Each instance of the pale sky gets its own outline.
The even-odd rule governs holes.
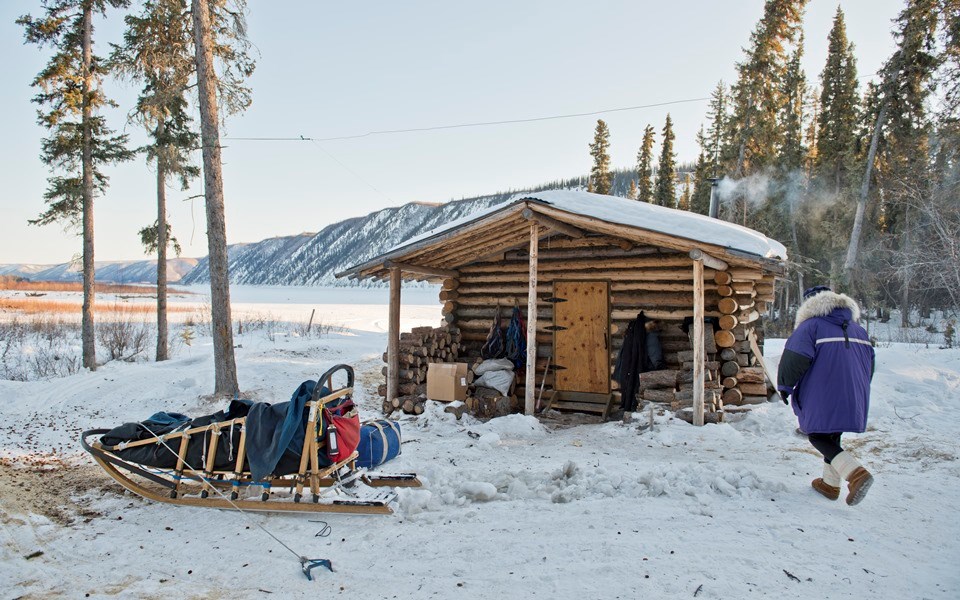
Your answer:
[[[763,0],[572,1],[405,2],[249,1],[249,36],[259,54],[251,109],[228,122],[224,137],[338,137],[377,131],[544,117],[707,97],[720,79],[730,83],[763,7]],[[320,229],[334,222],[413,201],[439,202],[522,187],[585,174],[591,165],[587,147],[598,117],[610,126],[612,165],[632,168],[646,123],[661,131],[667,111],[674,119],[678,159],[685,162],[696,158],[695,133],[706,118],[706,101],[528,123],[380,135],[320,143],[223,140],[228,242],[238,243]],[[0,40],[4,73],[0,104],[5,120],[0,155],[5,191],[0,209],[0,263],[61,263],[80,253],[81,239],[55,225],[40,227],[26,225],[42,211],[48,171],[38,158],[44,130],[36,124],[30,81],[49,58],[49,51],[23,45],[22,29],[13,23],[20,14],[39,14],[38,2],[7,0],[0,3]],[[156,220],[155,177],[142,158],[108,170],[111,187],[95,204],[96,260],[128,260],[145,258],[136,231]],[[861,76],[876,71],[894,48],[890,22],[902,8],[902,0],[841,0]],[[198,183],[189,192],[168,191],[169,219],[187,257],[207,255],[203,204]],[[811,0],[805,19],[807,78],[816,85],[825,60],[828,34],[838,1]],[[138,93],[133,86],[108,81],[107,92],[122,108],[107,114],[111,127],[128,132],[138,145],[146,136],[125,118]],[[103,56],[122,33],[121,15],[114,10],[96,24],[95,50]]]

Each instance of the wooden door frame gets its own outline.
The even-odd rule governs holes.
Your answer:
[[[611,288],[612,280],[608,278],[564,278],[554,279],[551,283],[551,295],[556,298],[556,283],[601,283],[606,285],[605,315],[606,319],[605,332],[605,374],[606,390],[595,393],[604,394],[612,393],[612,376],[610,372],[611,357],[610,352],[612,345],[611,322]],[[557,331],[553,332],[552,348],[553,360],[556,360],[557,352]],[[552,322],[556,326],[556,304],[553,308]],[[557,384],[558,375],[555,374],[553,390],[558,391]]]

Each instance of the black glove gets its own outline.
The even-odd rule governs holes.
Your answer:
[[[780,395],[782,400],[785,405],[789,405],[789,393],[780,391]]]

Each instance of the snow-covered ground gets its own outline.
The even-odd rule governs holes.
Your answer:
[[[510,416],[483,423],[466,416],[461,422],[432,403],[423,415],[403,418],[404,451],[387,469],[419,472],[424,488],[401,490],[394,516],[240,514],[151,503],[125,492],[109,480],[78,447],[79,431],[141,419],[160,409],[203,415],[223,406],[203,397],[214,388],[210,341],[200,337],[166,363],[109,363],[98,370],[47,381],[0,382],[0,578],[3,597],[246,598],[280,597],[427,598],[960,598],[960,522],[951,511],[959,490],[960,351],[904,344],[881,344],[868,432],[848,437],[847,443],[877,478],[866,500],[856,508],[821,498],[809,486],[822,464],[805,439],[796,434],[793,413],[781,403],[759,406],[741,421],[697,428],[659,413],[651,430],[644,410],[631,425]],[[338,362],[352,363],[359,373],[356,397],[366,418],[377,416],[385,306],[375,303],[360,305],[346,300],[334,313],[350,329],[320,338],[266,337],[261,330],[237,337],[240,386],[259,401],[285,401],[298,384]],[[316,571],[312,583],[303,577],[295,558],[248,520],[259,522],[299,554],[332,560],[336,572]],[[414,306],[404,313],[404,327],[437,323],[438,306]],[[783,341],[767,340],[766,354],[775,365]],[[270,297],[234,298],[252,305],[270,305]],[[314,301],[290,297],[287,301],[299,312]],[[330,536],[316,537],[327,524]]]

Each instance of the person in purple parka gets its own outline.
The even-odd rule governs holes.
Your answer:
[[[788,339],[779,365],[778,388],[786,404],[792,396],[792,407],[798,418],[800,430],[808,435],[809,441],[824,457],[823,476],[812,481],[812,488],[830,500],[839,499],[841,483],[846,480],[848,486],[847,505],[855,505],[862,501],[873,482],[873,476],[840,443],[843,432],[864,432],[869,408],[870,386],[875,366],[875,352],[866,332],[857,322],[860,315],[858,304],[847,295],[835,293],[826,286],[816,286],[805,291],[796,319],[795,330]]]

